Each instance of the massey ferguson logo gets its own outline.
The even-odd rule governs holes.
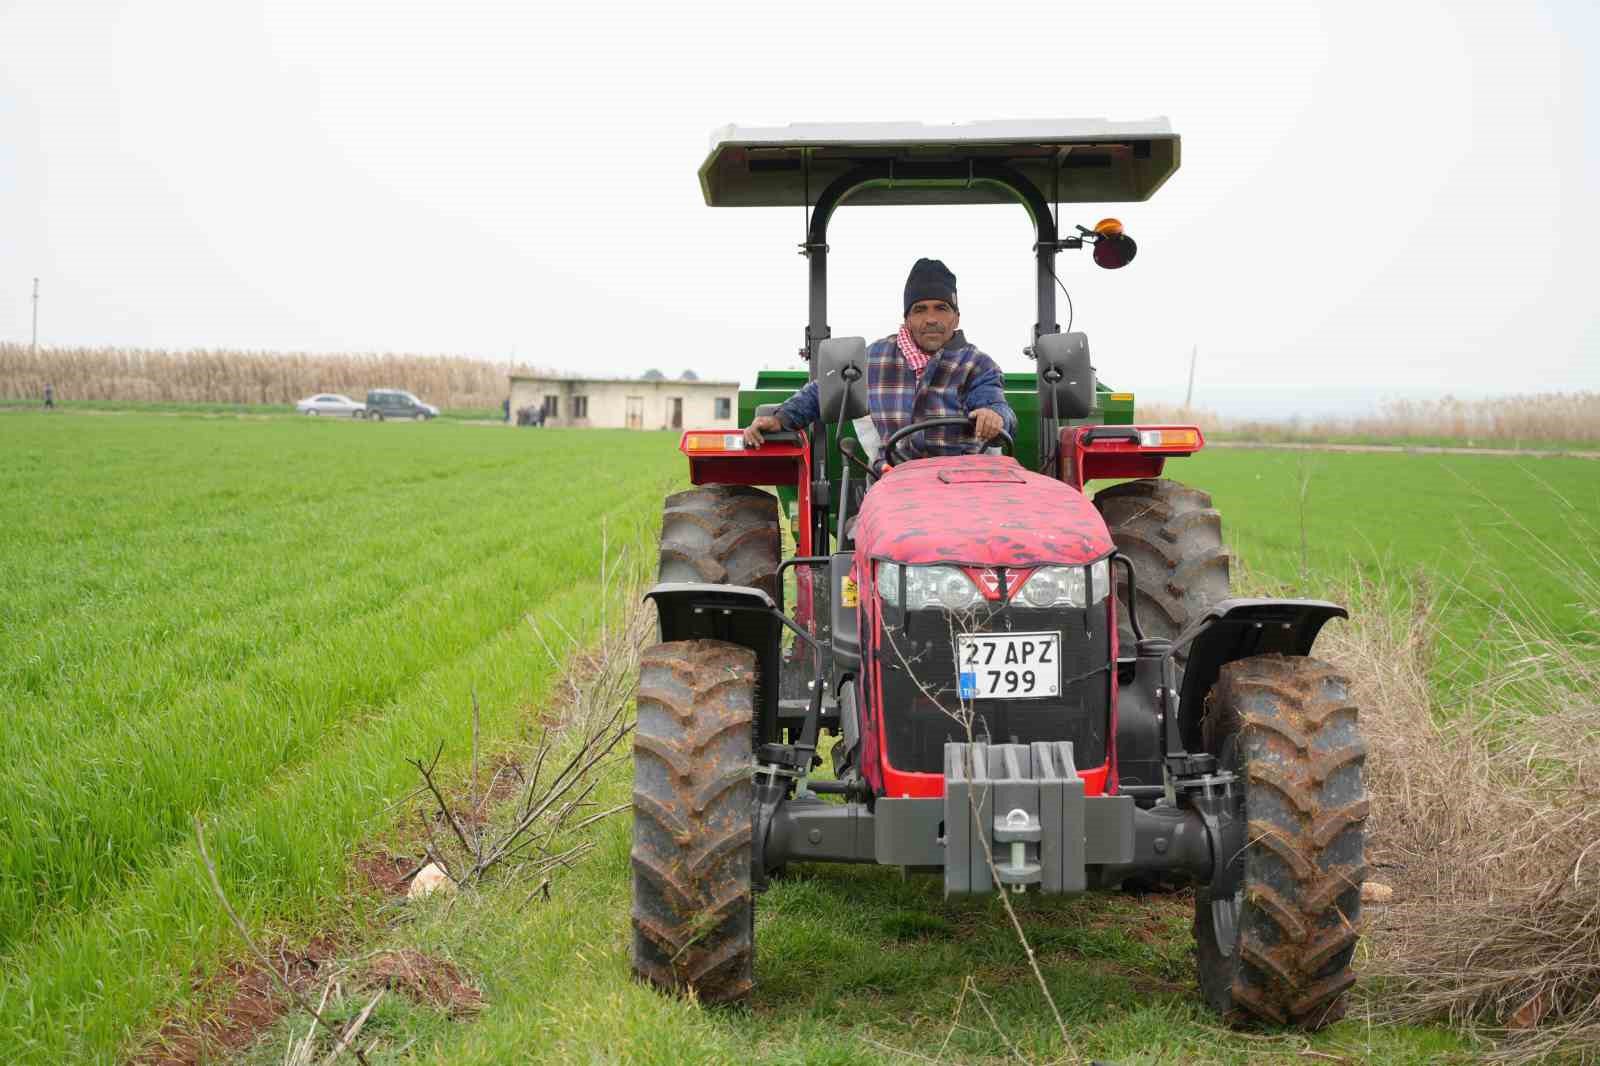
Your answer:
[[[998,599],[1000,592],[1000,580],[998,571],[989,569],[974,572],[970,575],[976,578],[978,585],[985,597],[992,600]]]
[[[977,585],[987,600],[999,600],[1001,596],[1000,570],[996,569],[969,569],[965,571]],[[1014,570],[1010,571],[1008,586],[1013,593],[1031,573],[1031,570]]]

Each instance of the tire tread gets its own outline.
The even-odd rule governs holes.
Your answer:
[[[742,1001],[752,991],[754,946],[751,877],[751,762],[748,743],[755,700],[756,664],[753,651],[717,640],[695,640],[656,644],[642,653],[637,701],[640,712],[634,742],[634,835],[631,859],[633,882],[633,970],[639,978],[670,991],[691,991],[705,1004]]]
[[[1232,556],[1223,543],[1221,517],[1207,493],[1169,479],[1157,478],[1124,482],[1102,489],[1093,497],[1118,549],[1133,561],[1142,627],[1147,636],[1171,639],[1213,604],[1229,596]],[[1116,578],[1119,601],[1119,643],[1131,647],[1133,635],[1128,616],[1126,579],[1119,570]]]
[[[665,498],[660,543],[659,579],[663,581],[694,581],[761,588],[776,600],[778,595],[776,571],[781,547],[776,497],[760,489],[741,485],[708,485],[677,493]]]
[[[1360,773],[1367,749],[1360,737],[1356,710],[1347,697],[1348,681],[1329,665],[1306,657],[1265,655],[1225,664],[1211,693],[1202,727],[1207,750],[1219,754],[1226,740],[1233,737],[1245,786],[1247,823],[1243,878],[1235,951],[1225,956],[1215,947],[1209,890],[1196,892],[1195,930],[1201,989],[1211,1006],[1239,1018],[1315,1030],[1343,1016],[1344,994],[1356,980],[1351,965],[1359,935],[1361,885],[1366,873],[1362,836],[1369,807]]]

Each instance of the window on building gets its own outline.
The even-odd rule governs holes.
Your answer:
[[[571,402],[571,417],[575,419],[582,419],[587,418],[588,414],[587,408],[588,400],[588,396],[573,396]]]
[[[726,420],[732,418],[732,400],[728,397],[716,397],[714,403],[714,417],[718,420]]]
[[[545,395],[543,405],[543,411],[546,416],[552,418],[559,417],[559,395]]]

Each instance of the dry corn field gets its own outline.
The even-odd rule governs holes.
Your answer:
[[[310,354],[220,349],[173,351],[127,348],[40,348],[35,355],[23,344],[0,343],[0,400],[38,400],[47,381],[54,386],[58,399],[149,403],[289,404],[317,392],[342,392],[360,400],[368,388],[404,388],[447,408],[497,408],[506,394],[507,365],[460,356],[359,353]]]
[[[1579,392],[1512,396],[1481,400],[1391,401],[1380,404],[1377,414],[1345,418],[1326,417],[1285,423],[1227,418],[1202,408],[1185,408],[1179,405],[1141,404],[1136,408],[1140,420],[1149,423],[1196,423],[1209,432],[1263,440],[1396,439],[1446,440],[1488,444],[1545,444],[1600,443],[1600,392]]]

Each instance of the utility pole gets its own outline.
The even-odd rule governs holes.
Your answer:
[[[1196,364],[1197,360],[1197,345],[1194,345],[1191,353],[1191,364],[1189,370],[1188,384],[1184,406],[1185,411],[1191,410],[1192,405],[1192,399]]]
[[[30,358],[37,359],[37,334],[39,291],[39,277],[33,277],[32,304],[32,336],[30,352]]]

